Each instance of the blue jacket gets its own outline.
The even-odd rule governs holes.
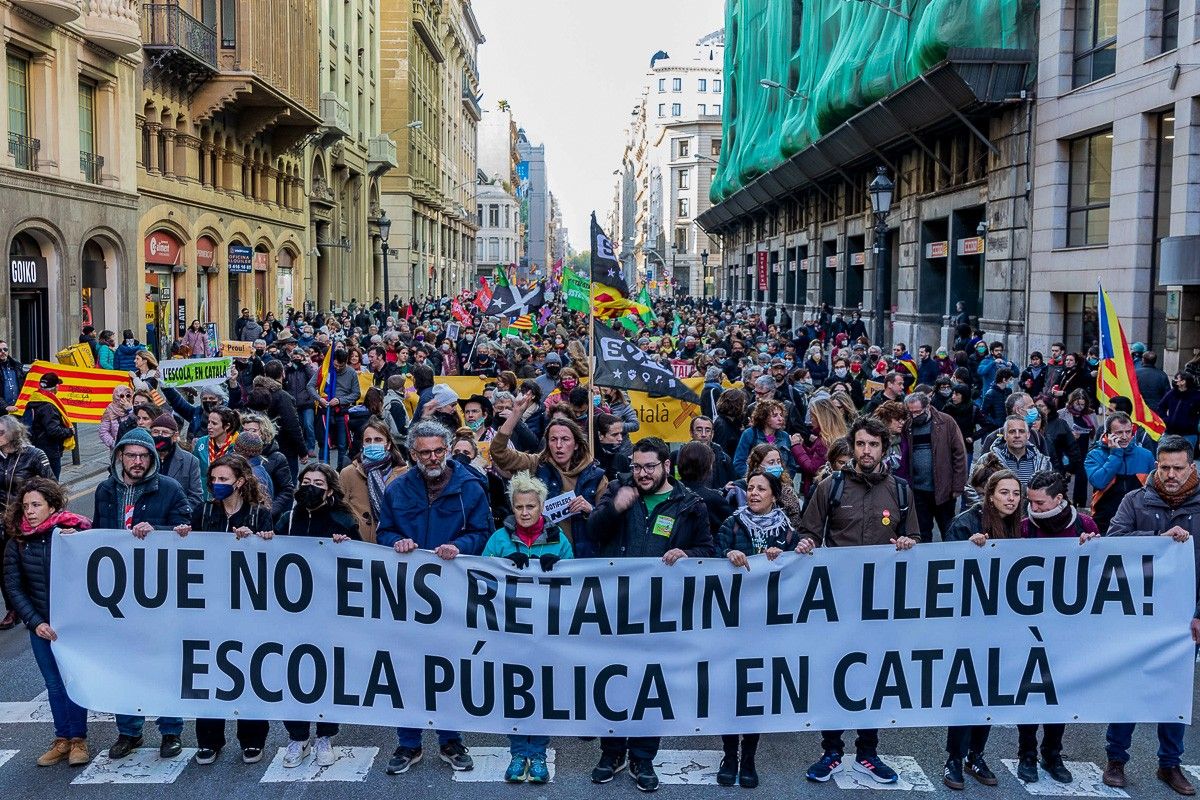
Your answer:
[[[745,477],[747,466],[748,456],[755,446],[766,442],[765,436],[760,429],[751,426],[745,429],[741,434],[733,460],[733,468],[736,479]],[[798,468],[790,448],[790,439],[786,431],[779,431],[776,435],[776,447],[779,451],[784,468],[791,475],[797,474]]]
[[[928,385],[932,387],[941,373],[939,363],[932,357],[928,358],[917,361],[917,382]]]
[[[1089,482],[1095,491],[1090,504],[1092,516],[1101,532],[1105,534],[1124,496],[1142,487],[1148,474],[1154,470],[1155,458],[1148,449],[1135,444],[1120,449],[1111,447],[1101,441],[1094,445],[1085,458],[1085,471]]]
[[[390,484],[386,491],[380,514],[377,536],[377,543],[389,547],[406,538],[414,540],[419,548],[432,550],[443,544],[454,543],[462,554],[479,555],[494,531],[486,481],[482,473],[449,459],[446,468],[451,470],[449,482],[436,501],[430,504],[421,470],[410,469]]]
[[[977,370],[977,374],[985,388],[993,385],[995,381],[995,374],[1003,367],[1007,367],[1013,374],[1014,379],[1020,374],[1020,370],[1016,368],[1015,364],[1002,358],[998,360],[989,354],[980,360]]]
[[[128,344],[123,343],[116,348],[113,369],[123,371],[133,371],[135,368],[135,357],[138,352],[146,350],[146,346],[136,343]]]

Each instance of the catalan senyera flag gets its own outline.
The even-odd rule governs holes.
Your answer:
[[[119,386],[132,386],[130,372],[78,367],[44,361],[34,361],[26,377],[15,405],[19,414],[23,413],[32,395],[39,392],[39,382],[42,376],[49,372],[57,374],[62,381],[58,389],[57,397],[70,422],[74,424],[99,423],[106,408],[112,401],[112,392]]]
[[[1147,431],[1150,436],[1157,440],[1165,431],[1165,426],[1160,417],[1145,404],[1139,388],[1131,353],[1119,319],[1106,292],[1101,285],[1099,289],[1099,300],[1098,311],[1100,360],[1097,381],[1097,398],[1105,406],[1112,397],[1123,396],[1133,402],[1133,422]]]

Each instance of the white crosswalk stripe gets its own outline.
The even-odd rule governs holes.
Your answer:
[[[313,753],[311,749],[303,762],[295,768],[285,768],[282,763],[287,749],[280,747],[259,782],[263,783],[312,782],[360,782],[365,781],[379,752],[379,747],[360,747],[340,746],[335,744],[332,749],[338,758],[333,765],[326,767],[318,766],[315,762]]]
[[[662,785],[716,785],[716,773],[723,755],[721,751],[709,750],[660,750],[654,762],[655,769]]]
[[[1022,784],[1029,794],[1039,796],[1062,796],[1126,798],[1130,796],[1123,790],[1103,785],[1103,771],[1097,764],[1089,762],[1065,761],[1066,765],[1073,775],[1073,781],[1068,784],[1059,783],[1050,778],[1048,774],[1039,767],[1039,779],[1036,783]],[[1002,759],[1003,763],[1012,775],[1016,777],[1018,761],[1014,759]]]
[[[452,777],[455,782],[470,783],[493,782],[503,782],[506,769],[511,759],[509,747],[481,747],[473,746],[468,750],[474,762],[474,768],[469,771],[454,771]],[[547,764],[552,781],[555,773],[555,751],[551,747],[547,752]]]
[[[117,761],[109,760],[106,750],[96,757],[71,784],[169,784],[174,782],[188,765],[197,750],[193,748],[184,748],[178,756],[170,759],[161,759],[156,748],[139,748],[125,758]]]

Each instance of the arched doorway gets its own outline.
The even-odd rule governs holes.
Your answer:
[[[31,232],[17,233],[10,244],[9,265],[11,330],[10,355],[27,365],[38,359],[45,360],[50,358],[49,312],[48,291],[49,282],[48,264],[43,245]]]
[[[277,316],[280,320],[285,319],[289,308],[294,308],[294,290],[293,269],[295,265],[296,255],[291,248],[285,246],[278,251],[277,296]]]

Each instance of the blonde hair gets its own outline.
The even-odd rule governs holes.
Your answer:
[[[276,427],[269,417],[259,413],[252,412],[248,413],[242,413],[243,428],[246,423],[257,423],[259,426],[264,444],[274,441],[278,432]]]
[[[515,502],[516,496],[520,494],[533,494],[537,496],[540,503],[544,504],[548,496],[548,489],[545,483],[527,471],[522,471],[513,476],[510,482],[508,496],[511,503]]]
[[[820,397],[813,400],[810,405],[812,420],[816,423],[820,438],[827,447],[837,440],[846,436],[848,428],[843,412],[836,401],[828,397]]]

